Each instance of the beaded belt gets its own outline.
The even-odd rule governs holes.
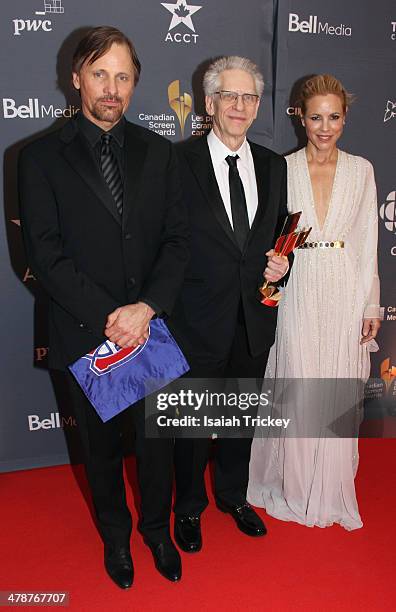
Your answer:
[[[336,240],[334,241],[324,241],[310,242],[306,242],[297,248],[300,248],[298,249],[317,248],[344,248],[344,241]]]

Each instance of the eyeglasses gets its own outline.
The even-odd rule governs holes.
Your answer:
[[[233,91],[221,90],[213,93],[218,94],[222,102],[229,104],[233,104],[237,102],[238,98],[242,98],[243,103],[247,106],[253,106],[259,99],[259,95],[255,94],[247,93],[239,94]]]

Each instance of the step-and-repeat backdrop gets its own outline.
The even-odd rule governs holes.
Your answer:
[[[18,0],[2,3],[0,33],[2,46],[0,92],[1,146],[4,150],[4,213],[0,222],[2,237],[0,245],[2,363],[0,373],[0,471],[6,471],[68,462],[77,446],[76,428],[67,397],[58,381],[52,379],[47,368],[46,298],[25,261],[19,220],[16,167],[18,152],[25,143],[43,133],[57,128],[77,111],[79,102],[70,82],[70,60],[77,42],[87,27],[106,24],[119,27],[133,40],[142,63],[142,76],[127,114],[129,119],[174,141],[205,133],[210,128],[210,117],[206,116],[201,85],[203,72],[212,58],[232,54],[248,56],[259,64],[264,74],[266,86],[258,118],[250,133],[251,139],[284,154],[304,144],[296,102],[297,87],[304,77],[319,72],[334,73],[357,98],[349,112],[340,148],[367,158],[373,163],[377,178],[379,222],[379,259],[384,317],[379,339],[380,351],[372,357],[372,376],[378,379],[368,388],[369,404],[383,415],[395,412],[396,380],[396,302],[395,279],[396,247],[396,179],[395,172],[396,136],[396,94],[395,77],[396,37],[396,8],[394,0],[381,0],[363,3],[359,0],[248,0],[174,0],[170,2],[130,0],[114,0],[110,3],[100,0]]]

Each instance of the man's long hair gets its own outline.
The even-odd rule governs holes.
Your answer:
[[[134,83],[137,84],[141,70],[141,65],[134,46],[128,37],[116,28],[109,26],[100,26],[91,29],[82,39],[79,43],[74,53],[72,61],[72,73],[79,73],[84,63],[92,64],[106,53],[113,44],[124,45],[128,48],[131,58],[134,70]]]

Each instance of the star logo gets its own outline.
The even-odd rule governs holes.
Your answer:
[[[195,29],[191,18],[196,12],[202,8],[202,6],[192,5],[188,5],[186,0],[177,0],[175,4],[167,3],[161,3],[163,7],[169,11],[172,15],[171,22],[168,31],[172,30],[174,28],[181,23],[183,23],[191,30],[195,33]]]

